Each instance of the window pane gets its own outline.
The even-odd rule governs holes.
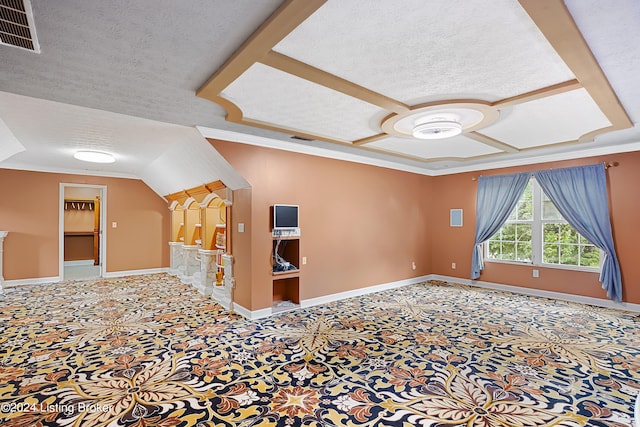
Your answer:
[[[560,243],[565,244],[578,244],[578,234],[576,230],[568,224],[566,223],[560,225]]]
[[[600,256],[599,249],[592,245],[586,246],[580,246],[580,265],[587,267],[598,267],[600,263]]]
[[[502,234],[502,239],[504,240],[515,241],[516,235],[516,225],[514,224],[506,224],[501,228]]]
[[[502,245],[502,258],[500,259],[509,260],[516,260],[515,251],[515,243],[511,242],[504,242]]]
[[[532,225],[530,224],[516,224],[516,241],[523,242],[531,242],[531,229]]]
[[[567,265],[579,265],[578,260],[578,245],[562,244],[560,246],[560,264]]]
[[[489,241],[489,257],[492,258],[500,258],[500,253],[501,253],[500,249],[501,245],[499,241]]]
[[[543,262],[551,264],[559,264],[559,245],[555,244],[544,244],[543,249]]]
[[[543,229],[543,241],[546,243],[558,243],[560,240],[560,229],[559,224],[544,224]]]
[[[532,258],[532,248],[531,243],[525,242],[517,242],[516,245],[517,257],[515,258],[519,261],[527,262],[531,262]]]
[[[547,196],[543,193],[543,199],[542,204],[543,208],[542,211],[542,220],[562,220],[564,219],[553,203],[549,200]]]
[[[516,214],[514,219],[521,220],[533,220],[533,187],[531,179],[525,188],[525,189],[520,199],[519,200],[515,210]]]

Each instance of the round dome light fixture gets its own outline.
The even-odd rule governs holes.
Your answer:
[[[462,131],[462,126],[459,122],[452,120],[437,120],[416,124],[413,129],[412,132],[413,137],[420,139],[443,139],[459,135]]]
[[[495,122],[499,117],[499,110],[486,101],[476,100],[450,100],[430,103],[415,106],[406,111],[391,114],[383,119],[380,124],[382,131],[391,136],[408,137],[422,140],[451,138],[463,134],[470,133],[488,126]]]
[[[115,157],[111,154],[103,152],[91,150],[81,150],[76,152],[73,156],[76,159],[83,161],[97,163],[115,163]]]

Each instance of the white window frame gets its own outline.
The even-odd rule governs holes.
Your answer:
[[[578,266],[563,264],[555,264],[542,262],[543,257],[544,225],[549,223],[558,224],[568,224],[567,220],[543,220],[543,192],[541,187],[535,178],[531,176],[530,180],[533,184],[532,192],[533,214],[533,221],[511,221],[511,223],[531,223],[531,235],[532,257],[531,262],[512,260],[495,259],[489,257],[489,240],[483,244],[484,262],[522,265],[578,271],[594,272],[598,273],[601,271],[603,260],[603,250],[599,251],[600,255],[599,266],[597,267]]]

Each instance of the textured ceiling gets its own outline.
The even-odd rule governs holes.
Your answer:
[[[204,183],[219,179],[244,185],[222,159],[210,159],[219,171],[203,167],[198,176],[177,169],[167,176],[171,162],[184,165],[195,150],[203,150],[203,136],[227,136],[233,140],[431,174],[438,174],[533,161],[639,149],[640,85],[636,71],[640,69],[640,45],[629,41],[640,40],[640,1],[617,0],[614,8],[598,0],[491,0],[491,14],[485,0],[402,0],[391,2],[323,0],[195,0],[187,2],[168,0],[103,1],[95,0],[32,0],[33,17],[41,50],[40,54],[0,45],[0,167],[140,177],[158,191],[174,192],[200,180]],[[468,99],[496,112],[496,118],[449,140],[424,141],[406,137],[384,126],[384,120],[409,114],[426,103],[441,104]],[[97,167],[70,159],[70,152],[83,147],[113,152],[119,162]],[[536,16],[546,6],[569,12]],[[313,141],[291,140],[291,134],[307,137]]]

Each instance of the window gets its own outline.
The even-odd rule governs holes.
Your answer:
[[[571,226],[564,219],[537,183],[535,179],[531,178],[516,206],[503,226],[495,235],[491,237],[485,246],[487,260],[500,260],[527,263],[535,265],[553,265],[592,270],[600,268],[600,250],[584,238]]]

